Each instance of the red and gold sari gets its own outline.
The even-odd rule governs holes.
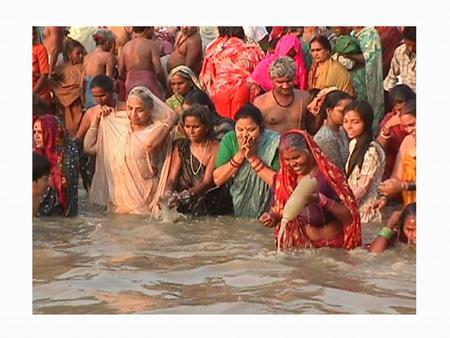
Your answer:
[[[336,238],[325,240],[311,241],[306,234],[304,228],[306,224],[298,217],[288,223],[287,225],[283,243],[281,243],[281,247],[285,248],[294,247],[342,247],[348,250],[353,249],[361,245],[361,224],[357,204],[349,186],[348,186],[344,172],[326,158],[311,136],[302,130],[295,129],[285,133],[282,137],[280,144],[287,135],[294,133],[303,135],[307,142],[319,170],[339,198],[341,203],[349,210],[352,216],[352,222],[343,225],[343,233],[339,234]],[[280,156],[281,168],[275,179],[274,202],[271,211],[276,215],[280,216],[286,203],[297,185],[297,175],[289,167],[286,161]],[[277,238],[280,224],[275,227],[275,238]]]

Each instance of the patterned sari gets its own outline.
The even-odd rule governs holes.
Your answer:
[[[207,92],[213,101],[217,110],[218,114],[224,117],[233,119],[237,111],[249,101],[250,97],[247,85],[246,80],[256,66],[264,57],[263,51],[257,45],[249,45],[245,43],[240,39],[235,37],[218,37],[206,48],[202,69],[199,77]]]
[[[353,249],[361,245],[361,227],[360,218],[357,205],[352,192],[346,181],[345,173],[325,157],[325,156],[309,134],[301,130],[296,129],[283,134],[281,142],[283,142],[283,137],[292,133],[303,135],[307,142],[314,159],[321,174],[334,191],[342,204],[349,210],[352,216],[352,222],[343,225],[343,233],[334,238],[329,240],[311,241],[308,237],[304,228],[306,224],[300,216],[289,222],[287,225],[283,243],[281,243],[281,247],[285,248],[294,247],[320,247],[324,246],[337,247],[342,247],[348,250]],[[281,168],[275,179],[274,196],[274,201],[271,211],[277,215],[282,215],[283,210],[286,203],[297,185],[297,176],[295,172],[289,169],[288,164],[280,156]],[[280,223],[275,227],[275,238],[277,240]]]
[[[57,215],[64,216],[75,216],[78,212],[78,187],[79,165],[79,157],[77,148],[74,141],[68,139],[67,134],[61,121],[55,115],[44,115],[37,118],[41,123],[44,148],[36,148],[32,149],[39,154],[45,156],[49,161],[51,165],[49,185],[42,198],[38,212],[38,216],[53,216]]]
[[[383,77],[383,69],[382,56],[381,41],[377,31],[372,27],[366,27],[357,33],[353,32],[352,33],[358,40],[365,62],[364,67],[355,69],[351,71],[352,79],[357,98],[363,100],[367,100],[373,108],[374,114],[374,121],[372,126],[372,130],[376,131],[381,120],[384,115],[384,100]]]

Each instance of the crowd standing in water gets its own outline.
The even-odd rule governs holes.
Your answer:
[[[163,205],[189,215],[229,215],[258,219],[265,226],[274,228],[274,240],[279,248],[313,248],[327,247],[352,249],[363,245],[372,252],[381,252],[396,242],[403,242],[415,247],[416,241],[416,31],[415,27],[33,27],[32,69],[33,93],[33,216],[75,216],[78,212],[78,184],[80,175],[91,203],[103,206],[107,212],[159,216]],[[362,243],[361,227],[370,222],[385,223],[372,243]],[[312,193],[300,202],[295,192],[306,178],[316,181]],[[287,206],[304,202],[305,207],[289,219],[285,219]]]

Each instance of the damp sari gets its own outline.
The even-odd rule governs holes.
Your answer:
[[[361,245],[361,223],[357,205],[354,196],[347,183],[344,172],[329,160],[325,156],[309,134],[301,130],[295,129],[283,134],[280,144],[284,137],[292,133],[303,135],[307,142],[310,151],[316,163],[321,180],[324,179],[327,184],[340,201],[349,211],[352,217],[350,222],[343,225],[343,232],[333,239],[314,241],[310,240],[306,233],[305,229],[306,223],[302,217],[298,216],[287,224],[285,235],[281,247],[285,248],[296,247],[301,247],[305,248],[326,246],[333,247],[341,247],[348,250],[353,249]],[[280,156],[280,162],[281,166],[280,170],[275,178],[274,189],[274,200],[271,211],[276,215],[282,215],[283,210],[286,203],[297,185],[297,175],[294,171],[290,169],[286,161]],[[275,239],[277,239],[280,223],[275,227]]]

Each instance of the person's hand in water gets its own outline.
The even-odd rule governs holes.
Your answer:
[[[270,212],[265,212],[259,218],[259,220],[264,226],[269,227],[273,227],[278,223],[279,219],[277,216]]]
[[[165,205],[171,208],[176,207],[176,206],[178,199],[178,195],[169,190],[167,190],[162,197],[160,202]]]

